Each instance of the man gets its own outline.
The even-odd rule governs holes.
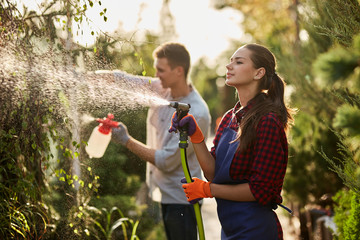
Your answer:
[[[182,188],[180,180],[184,177],[181,161],[179,145],[179,135],[169,133],[171,119],[175,109],[168,106],[158,106],[149,108],[147,120],[147,134],[146,145],[133,138],[128,134],[126,126],[120,122],[119,128],[113,131],[112,140],[125,146],[132,152],[147,162],[147,184],[149,188],[149,194],[153,201],[160,202],[162,210],[162,215],[166,233],[168,240],[186,239],[188,240],[197,239],[197,232],[196,221],[193,206],[188,203]],[[165,100],[191,104],[190,112],[195,118],[204,135],[207,136],[210,124],[210,116],[208,108],[205,102],[194,87],[188,83],[188,74],[190,66],[190,57],[188,52],[184,46],[178,43],[166,43],[156,48],[153,54],[157,79],[151,79],[151,88],[162,96]],[[199,166],[191,144],[188,145],[187,152],[187,158],[191,175],[201,178],[201,170]],[[131,76],[121,75],[120,77],[131,79]],[[136,78],[140,80],[146,81],[145,78]]]

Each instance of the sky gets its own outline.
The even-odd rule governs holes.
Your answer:
[[[211,5],[211,0],[170,0],[170,11],[175,20],[175,30],[178,36],[173,40],[183,43],[188,49],[191,55],[192,62],[196,62],[201,57],[207,57],[210,63],[216,61],[216,57],[229,47],[231,39],[242,40],[245,38],[241,27],[242,16],[239,12],[230,8],[226,8],[222,10],[216,10]],[[159,12],[160,12],[163,0],[102,0],[100,5],[95,3],[93,8],[89,8],[86,14],[92,21],[88,24],[84,23],[81,27],[84,34],[74,35],[74,40],[81,44],[89,46],[94,42],[95,37],[91,35],[92,30],[96,34],[101,31],[111,34],[121,26],[122,29],[133,34],[134,36],[141,35],[149,31],[155,33],[159,33],[160,29]],[[19,0],[16,2],[22,2],[31,9],[35,9],[44,0]],[[107,23],[99,13],[104,8],[106,8]],[[72,29],[77,29],[78,25],[74,25]]]

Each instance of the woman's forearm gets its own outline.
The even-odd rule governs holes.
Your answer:
[[[219,184],[211,183],[210,186],[211,193],[214,197],[223,199],[227,200],[238,201],[256,201],[250,189],[250,187],[248,183],[238,184],[233,185],[223,184]]]
[[[208,150],[206,145],[204,141],[200,143],[193,143],[194,150],[199,163],[204,173],[204,175],[208,181],[212,181],[213,177],[214,179],[215,169],[215,160]]]

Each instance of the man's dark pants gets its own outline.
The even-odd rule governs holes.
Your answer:
[[[162,208],[162,215],[166,233],[168,240],[197,240],[197,226],[195,214],[194,210],[193,205],[189,204],[161,204]]]

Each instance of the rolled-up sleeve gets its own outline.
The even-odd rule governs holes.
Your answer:
[[[168,139],[167,139],[166,143],[162,149],[158,150],[156,150],[155,155],[155,164],[158,169],[164,172],[171,172],[175,170],[181,165],[181,161],[179,161],[180,151],[179,144],[178,146],[179,138],[179,134],[175,133],[169,133]]]

